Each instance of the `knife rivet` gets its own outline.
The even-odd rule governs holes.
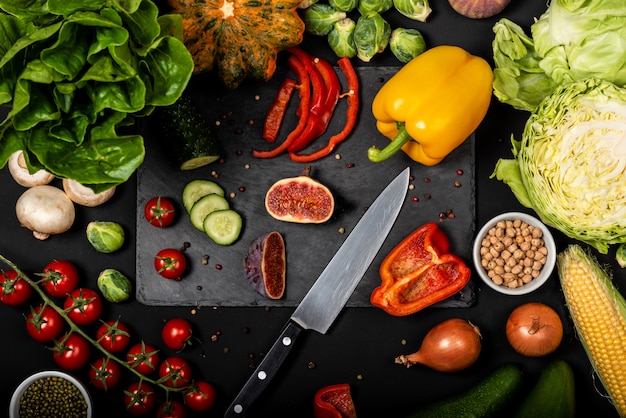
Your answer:
[[[267,376],[266,372],[264,371],[260,371],[257,376],[260,380],[265,380]]]
[[[233,409],[235,413],[239,414],[240,413],[244,410],[243,409],[242,405],[236,404],[238,405],[235,405]]]
[[[290,345],[292,341],[290,337],[284,337],[282,341],[283,345],[288,346]]]

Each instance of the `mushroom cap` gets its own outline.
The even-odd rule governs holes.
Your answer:
[[[73,224],[75,217],[75,209],[73,203],[61,189],[47,185],[39,185],[27,189],[18,199],[16,205],[16,213],[19,223],[33,232],[34,236],[40,239],[46,239],[49,235],[62,233],[70,229]]]
[[[109,189],[100,193],[96,193],[90,188],[74,180],[68,179],[63,179],[62,184],[65,192],[69,198],[71,200],[75,203],[83,206],[94,207],[102,204],[109,200],[113,195],[115,191],[115,186]]]
[[[8,162],[9,170],[12,176],[17,183],[24,187],[33,187],[33,186],[49,184],[55,177],[54,175],[43,169],[41,169],[31,174],[27,166],[24,156],[23,151],[19,150],[10,155]]]

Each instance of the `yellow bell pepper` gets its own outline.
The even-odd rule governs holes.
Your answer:
[[[376,95],[372,104],[372,112],[377,122],[376,127],[383,135],[393,140],[390,144],[382,150],[372,146],[368,151],[368,158],[375,162],[383,161],[401,149],[413,160],[428,166],[436,165],[451,152],[465,141],[484,119],[489,106],[492,94],[493,73],[491,67],[484,59],[470,54],[460,47],[444,45],[432,48],[410,61],[385,83]]]

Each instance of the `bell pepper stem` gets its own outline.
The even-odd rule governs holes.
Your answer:
[[[397,134],[386,147],[382,149],[382,150],[374,146],[370,147],[367,153],[369,160],[373,162],[379,162],[383,161],[387,159],[400,150],[402,146],[408,142],[413,139],[406,130],[404,123],[398,123],[398,132]]]

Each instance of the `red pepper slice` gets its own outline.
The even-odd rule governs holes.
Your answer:
[[[348,92],[343,94],[341,97],[347,96],[348,104],[346,111],[346,122],[342,131],[330,138],[328,144],[323,148],[309,154],[299,154],[290,152],[290,159],[296,162],[300,162],[304,163],[314,161],[330,154],[335,148],[339,144],[345,140],[350,134],[356,125],[359,107],[359,81],[356,73],[349,58],[343,56],[338,63],[346,79],[348,87]]]
[[[404,316],[409,315],[447,298],[461,290],[469,281],[471,272],[460,257],[449,252],[450,245],[447,237],[435,222],[430,222],[418,228],[397,245],[385,258],[380,267],[380,275],[383,283],[373,291],[370,298],[372,304],[395,316]]]
[[[314,418],[356,418],[356,410],[351,395],[350,386],[347,384],[337,384],[323,387],[315,393],[314,404]]]
[[[322,75],[318,69],[314,64],[314,57],[302,49],[294,46],[287,51],[296,56],[305,67],[311,83],[311,98],[309,112],[309,117],[317,118],[323,111],[325,104],[327,91]]]
[[[300,102],[297,113],[299,117],[298,125],[294,129],[286,138],[281,145],[271,150],[253,150],[253,156],[259,158],[272,158],[287,150],[290,144],[297,139],[304,129],[308,119],[311,95],[311,90],[310,79],[305,67],[296,56],[293,55],[288,58],[287,63],[290,69],[296,73],[299,81],[298,90],[299,90]]]
[[[277,138],[288,106],[296,86],[297,82],[290,78],[285,78],[282,82],[267,113],[264,123],[263,136],[268,142],[274,142]]]
[[[338,77],[335,71],[328,61],[316,57],[313,61],[315,70],[321,75],[324,85],[325,94],[323,106],[319,110],[314,111],[312,107],[307,126],[301,136],[288,148],[289,152],[297,152],[303,149],[311,142],[323,134],[326,130],[330,122],[339,98],[341,87]]]

